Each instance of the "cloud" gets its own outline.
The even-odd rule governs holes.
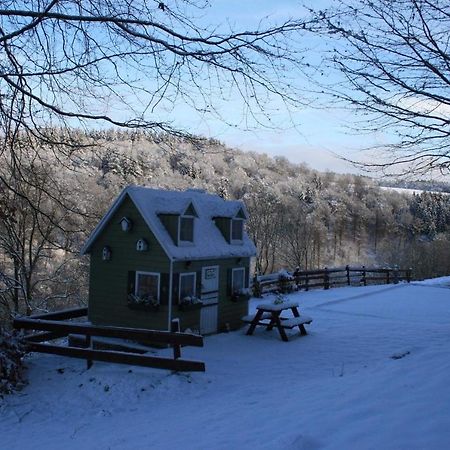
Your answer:
[[[396,103],[398,106],[409,110],[415,112],[419,113],[432,114],[436,116],[440,116],[444,119],[450,119],[450,105],[431,99],[422,99],[418,97],[403,97],[398,99]]]

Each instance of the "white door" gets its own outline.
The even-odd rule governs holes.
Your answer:
[[[201,299],[203,306],[201,310],[200,325],[200,334],[209,334],[216,333],[218,329],[218,304],[219,282],[219,266],[202,267],[201,290]]]

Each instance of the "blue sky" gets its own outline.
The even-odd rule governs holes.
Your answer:
[[[342,155],[348,158],[364,157],[359,150],[384,140],[384,136],[360,136],[351,134],[346,126],[353,123],[355,119],[351,113],[334,109],[319,109],[308,107],[290,108],[288,112],[283,106],[275,107],[271,117],[278,126],[274,129],[252,126],[250,131],[245,129],[247,118],[243,112],[243,105],[238,98],[232,101],[221,102],[219,107],[222,116],[233,119],[238,125],[230,127],[222,121],[209,115],[200,115],[189,108],[181,106],[177,108],[172,117],[174,123],[194,133],[216,138],[228,145],[236,148],[266,153],[270,155],[281,155],[296,163],[306,162],[310,167],[320,170],[332,170],[338,172],[357,172],[353,166],[339,159],[336,155]],[[260,20],[265,18],[270,22],[280,22],[288,18],[301,17],[306,13],[300,2],[292,0],[269,1],[241,0],[213,0],[201,20],[205,23],[230,25],[233,29],[249,29],[257,27]],[[316,8],[328,6],[330,1],[309,2]],[[306,44],[319,50],[322,44],[312,41]]]

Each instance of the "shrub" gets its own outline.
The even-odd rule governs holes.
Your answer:
[[[0,396],[11,393],[15,389],[20,388],[24,383],[23,373],[24,373],[23,357],[25,353],[24,348],[17,335],[4,331],[0,327]]]

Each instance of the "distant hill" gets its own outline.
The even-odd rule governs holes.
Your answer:
[[[367,177],[315,171],[303,164],[295,164],[282,157],[231,149],[218,141],[209,139],[185,139],[164,134],[152,134],[107,130],[88,132],[72,130],[70,151],[65,155],[50,146],[42,146],[34,151],[20,153],[26,179],[13,177],[19,172],[9,169],[7,155],[0,155],[0,180],[9,179],[20,192],[4,189],[0,200],[0,324],[3,317],[36,309],[61,309],[70,304],[81,304],[87,297],[88,259],[79,256],[79,251],[87,237],[123,188],[128,185],[141,185],[177,190],[200,188],[225,198],[242,199],[246,204],[250,214],[246,229],[259,251],[252,271],[259,273],[272,273],[281,269],[308,269],[349,265],[391,266],[412,267],[414,276],[421,278],[450,274],[450,196],[426,191],[450,190],[444,183],[438,186],[422,183],[408,188],[403,186],[380,187],[379,182]],[[26,199],[38,202],[43,213],[34,211]],[[419,190],[424,191],[417,195],[404,195],[405,189]]]

